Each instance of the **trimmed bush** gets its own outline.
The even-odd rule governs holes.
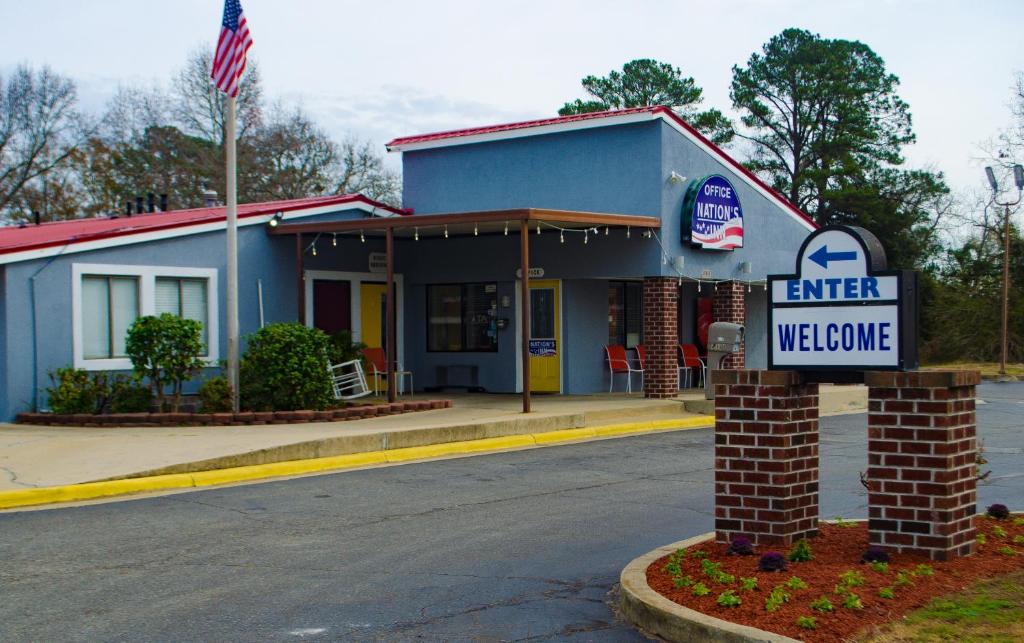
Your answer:
[[[787,566],[785,557],[780,552],[768,552],[761,556],[758,566],[761,571],[770,572],[781,571],[785,570]]]
[[[987,509],[987,515],[998,520],[1003,520],[1009,517],[1009,511],[1005,504],[992,504]]]
[[[318,329],[309,328],[299,323],[280,323],[268,325],[246,338],[247,350],[240,367],[240,390],[243,407],[255,411],[283,411],[304,409],[317,410],[326,408],[333,401],[330,377],[327,368],[328,350],[328,336]]]
[[[217,376],[206,380],[201,386],[198,391],[198,396],[201,402],[200,411],[206,413],[228,412],[233,410],[232,401],[232,391],[229,383],[226,377],[222,376]]]
[[[71,367],[65,367],[48,372],[52,385],[46,389],[49,399],[50,410],[56,414],[91,414],[98,413],[104,393],[99,387],[99,383],[96,378],[84,370]]]
[[[745,537],[740,536],[732,540],[728,552],[730,554],[747,556],[754,553],[753,545],[750,539]]]
[[[170,385],[172,397],[171,410],[177,412],[180,405],[183,384],[200,372],[204,362],[199,358],[202,353],[202,324],[195,320],[187,319],[168,313],[157,316],[144,316],[135,320],[128,330],[126,341],[126,351],[130,358],[137,376],[147,378],[157,401],[159,411],[165,410],[166,388]]]
[[[114,375],[110,381],[110,392],[106,405],[111,413],[142,413],[151,411],[153,401],[153,397],[151,389],[144,385],[138,377],[134,376]]]

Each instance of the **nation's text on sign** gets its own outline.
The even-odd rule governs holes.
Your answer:
[[[806,240],[797,257],[795,275],[769,275],[769,367],[776,369],[822,370],[903,370],[916,367],[916,274],[909,271],[887,271],[881,243],[866,230],[844,226],[835,226],[818,230]]]

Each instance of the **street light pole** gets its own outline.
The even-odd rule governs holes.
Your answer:
[[[1017,199],[1013,201],[999,202],[998,197],[998,183],[991,167],[985,167],[986,174],[993,191],[993,202],[1004,207],[1004,245],[1002,295],[1001,344],[1001,352],[999,374],[1003,379],[1006,375],[1006,364],[1008,356],[1009,268],[1010,236],[1010,206],[1018,204],[1021,200],[1022,190],[1024,190],[1024,167],[1019,164],[1013,165],[1014,178],[1018,193]]]

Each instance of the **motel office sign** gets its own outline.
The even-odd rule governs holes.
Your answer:
[[[867,230],[850,226],[830,226],[818,230],[806,239],[797,256],[796,274],[768,276],[770,302],[768,320],[769,333],[768,354],[769,369],[820,371],[909,370],[917,368],[917,330],[918,326],[917,273],[910,271],[887,271],[884,251],[878,239]]]

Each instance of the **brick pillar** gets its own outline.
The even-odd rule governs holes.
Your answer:
[[[746,288],[742,283],[729,281],[716,284],[714,295],[712,310],[714,321],[728,322],[745,325],[745,300]],[[723,359],[721,369],[739,369],[745,366],[745,346],[738,353],[730,355]]]
[[[644,344],[646,351],[646,361],[644,365],[644,396],[650,398],[663,398],[678,395],[678,279],[662,277],[645,277],[643,288],[643,318]]]
[[[866,372],[865,381],[869,388],[868,444],[869,525],[870,543],[904,552],[909,551],[926,554],[936,561],[974,554],[976,543],[972,519],[976,511],[976,451],[975,387],[981,380],[977,371],[904,372]]]
[[[716,387],[715,466],[715,523],[717,540],[724,543],[741,534],[760,544],[788,545],[801,538],[817,535],[819,470],[818,383],[804,383],[802,374],[792,371],[741,370],[713,372],[713,383]]]

